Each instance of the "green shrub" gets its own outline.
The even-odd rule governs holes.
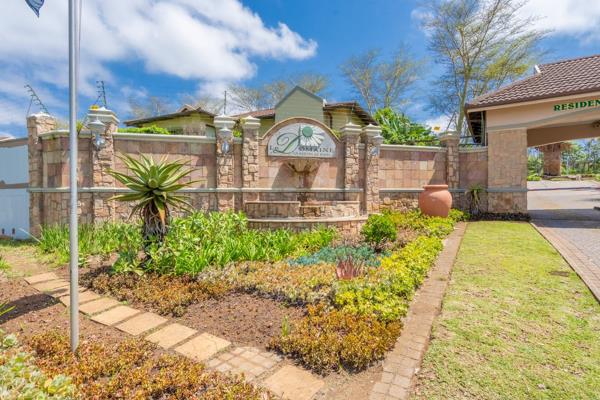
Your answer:
[[[420,285],[443,246],[439,238],[421,236],[400,250],[381,260],[381,268],[371,271],[367,277],[355,279],[350,281],[339,281],[335,288],[334,301],[336,307],[349,313],[364,315],[373,315],[381,321],[396,321],[406,314],[409,302],[416,288]]]
[[[541,177],[537,174],[532,174],[527,177],[528,182],[529,181],[541,181]]]
[[[290,260],[289,264],[293,266],[298,265],[312,265],[320,263],[335,263],[340,259],[352,258],[356,262],[361,263],[364,265],[375,267],[380,265],[379,256],[371,247],[366,245],[356,246],[351,246],[343,245],[334,247],[326,246],[315,253],[303,256]]]
[[[379,248],[387,242],[393,242],[396,238],[397,232],[393,222],[385,215],[373,214],[369,216],[367,221],[363,227],[361,232],[366,242],[371,244]]]
[[[139,226],[122,223],[105,223],[99,225],[83,224],[79,225],[79,246],[80,262],[85,263],[86,258],[92,255],[100,255],[105,256],[121,250],[130,249],[136,249],[141,247],[141,238]],[[67,225],[57,225],[55,226],[43,227],[40,237],[38,241],[39,248],[43,253],[52,254],[55,258],[56,263],[61,264],[68,262],[70,253],[69,248],[69,230]]]
[[[159,127],[155,125],[145,127],[135,127],[119,128],[118,133],[132,133],[153,134],[170,135],[173,133],[168,130],[164,128]]]
[[[355,315],[336,310],[326,311],[321,307],[315,307],[309,306],[307,317],[292,323],[290,327],[282,330],[282,335],[272,341],[271,347],[283,353],[296,357],[307,366],[319,373],[324,373],[342,368],[355,371],[364,369],[375,361],[383,358],[385,354],[394,344],[400,332],[401,326],[399,322],[383,323],[370,316],[364,315]]]
[[[8,263],[0,253],[0,272],[3,271],[8,271],[10,270],[10,266]]]
[[[287,230],[261,231],[250,230],[247,226],[247,220],[243,213],[215,213],[195,213],[188,217],[174,220],[162,246],[152,246],[149,251],[151,259],[147,266],[152,270],[162,273],[177,274],[197,274],[210,265],[223,266],[236,261],[277,261],[289,256],[297,256],[311,252],[329,244],[336,236],[335,230],[322,228],[311,232],[294,233]]]
[[[75,386],[71,383],[71,378],[61,374],[50,377],[39,370],[32,355],[22,350],[15,336],[6,334],[0,329],[0,399],[6,400],[29,399],[60,400],[78,399]]]
[[[49,373],[59,371],[66,373],[71,377],[81,393],[83,398],[100,400],[125,399],[194,399],[200,395],[202,399],[213,400],[225,399],[238,400],[250,400],[273,399],[270,394],[246,382],[240,377],[206,371],[204,365],[178,355],[164,354],[154,355],[155,346],[140,339],[128,339],[116,344],[107,344],[97,340],[82,342],[75,356],[70,352],[68,336],[59,332],[51,331],[36,335],[30,339],[29,344],[36,351],[38,363],[42,369]]]
[[[447,236],[454,228],[455,222],[464,218],[464,213],[457,210],[452,210],[448,218],[436,217],[423,215],[420,211],[416,210],[415,211],[403,212],[385,211],[383,215],[388,219],[399,229],[406,229],[415,231],[422,235],[439,237],[441,238]]]

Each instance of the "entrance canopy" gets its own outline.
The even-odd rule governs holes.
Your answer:
[[[478,97],[465,106],[470,128],[475,137],[486,137],[496,131],[504,131],[512,129],[527,129],[527,146],[537,146],[570,140],[588,138],[600,136],[600,55],[591,56],[535,66],[534,74],[497,90]]]

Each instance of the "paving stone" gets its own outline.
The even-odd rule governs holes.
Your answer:
[[[411,384],[411,379],[405,376],[400,375],[396,375],[393,380],[393,384],[404,388],[410,388]]]
[[[230,346],[230,342],[226,340],[207,333],[202,333],[202,334],[179,346],[174,350],[184,355],[199,361],[206,361],[220,351]]]
[[[94,321],[106,325],[113,325],[137,314],[141,311],[127,306],[121,305],[99,314],[98,314],[91,318]]]
[[[119,302],[113,299],[109,298],[102,298],[95,300],[79,305],[79,311],[89,315],[104,311],[109,309],[120,304]]]
[[[33,285],[34,284],[47,281],[53,280],[57,280],[60,278],[53,272],[49,272],[47,273],[39,274],[24,278],[26,282]]]
[[[57,279],[59,280],[55,280],[43,282],[36,284],[32,286],[39,291],[44,292],[46,292],[56,290],[60,288],[68,287],[69,286],[69,282],[63,280]]]
[[[193,329],[177,323],[173,323],[162,328],[146,337],[147,340],[160,346],[167,349],[189,338],[197,333],[197,331]]]
[[[132,335],[136,336],[153,329],[163,324],[169,320],[156,314],[148,312],[141,314],[136,316],[116,326],[116,328]]]
[[[79,293],[78,298],[78,303],[80,304],[99,299],[100,295],[91,291],[84,291]],[[59,299],[64,305],[69,306],[70,302],[70,295],[65,295],[67,296],[63,296]]]
[[[277,395],[290,400],[309,400],[323,387],[324,381],[316,376],[307,371],[291,365],[286,365],[267,378],[264,382],[264,386]]]
[[[388,392],[390,385],[389,383],[377,382],[373,387],[372,391],[376,393],[380,393],[385,394]]]
[[[408,389],[395,385],[391,385],[389,389],[388,396],[390,396],[393,398],[400,399],[404,399],[408,397]]]

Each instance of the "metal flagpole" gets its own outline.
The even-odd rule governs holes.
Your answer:
[[[78,0],[69,0],[69,14],[68,18],[69,28],[69,130],[70,145],[69,147],[70,155],[70,208],[69,229],[70,251],[70,340],[72,352],[76,351],[79,343],[78,270],[78,226],[77,203],[77,165],[78,143],[76,124],[77,122],[77,94],[78,36],[78,18],[79,18],[77,6]]]

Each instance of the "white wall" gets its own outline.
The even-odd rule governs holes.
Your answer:
[[[3,188],[0,182],[0,234],[21,239],[28,238],[29,222],[29,194],[26,188]],[[7,185],[16,184],[28,184],[28,163],[27,144],[13,147],[4,147],[6,143],[0,143],[0,181]]]

